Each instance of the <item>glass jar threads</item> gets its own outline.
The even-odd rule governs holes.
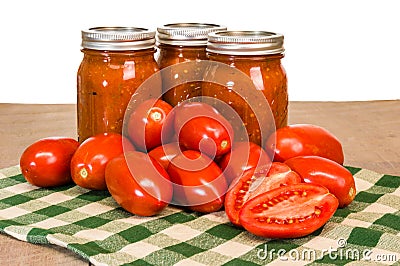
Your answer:
[[[254,110],[258,106],[250,106],[242,96],[240,92],[246,90],[254,90],[261,91],[263,96],[268,102],[274,118],[276,129],[287,125],[288,107],[288,101],[287,80],[286,73],[280,61],[284,56],[284,48],[283,46],[284,36],[276,33],[261,31],[222,31],[209,34],[207,49],[207,53],[209,60],[224,63],[243,72],[251,79],[254,86],[250,87],[245,86],[241,87],[228,78],[236,74],[225,69],[222,72],[213,70],[205,73],[210,81],[210,75],[223,75],[227,80],[226,84],[218,84],[207,82],[202,84],[202,95],[219,99],[230,105],[240,116],[246,128],[250,141],[260,145],[266,140],[269,134],[265,134],[261,138],[259,122],[254,114]]]
[[[171,24],[167,24],[157,29],[157,38],[159,53],[157,61],[161,70],[169,66],[175,65],[171,71],[162,71],[163,85],[163,99],[174,106],[183,101],[192,97],[201,96],[201,82],[193,81],[171,88],[171,80],[181,79],[183,84],[185,80],[201,80],[203,73],[201,69],[189,69],[184,65],[180,66],[176,64],[190,61],[201,60],[207,60],[206,50],[208,33],[222,30],[226,30],[226,27],[220,25],[203,23],[175,23]]]
[[[80,142],[95,134],[106,132],[113,132],[122,133],[123,119],[127,106],[133,93],[146,79],[159,70],[158,66],[154,58],[155,48],[155,32],[143,28],[127,27],[97,27],[82,31],[82,46],[83,58],[77,74],[77,102],[78,136]],[[161,79],[158,88],[161,96]]]

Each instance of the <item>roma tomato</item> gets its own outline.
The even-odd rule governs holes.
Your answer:
[[[175,131],[178,135],[179,143],[187,149],[200,151],[213,158],[224,154],[230,151],[234,136],[233,129],[229,122],[215,109],[208,104],[196,102],[189,102],[178,106],[175,110]]]
[[[173,158],[168,168],[168,173],[173,184],[174,193],[173,198],[176,205],[187,206],[190,210],[207,213],[219,210],[223,206],[224,200],[224,196],[227,190],[227,184],[222,172],[218,165],[213,160],[197,151],[190,150],[182,151],[182,154]]]
[[[316,183],[324,186],[339,199],[339,207],[345,207],[351,203],[356,195],[356,190],[354,178],[350,171],[341,165],[331,160],[317,156],[300,156],[287,160],[285,163],[293,170],[299,174],[304,182],[309,183]]]
[[[273,162],[268,172],[258,171],[254,168],[247,170],[238,180],[233,182],[228,191],[225,198],[225,211],[230,221],[236,226],[240,226],[239,213],[244,204],[249,200],[257,196],[258,195],[279,187],[293,184],[300,183],[301,179],[299,175],[293,171],[284,163]]]
[[[171,143],[165,144],[161,146],[159,146],[155,148],[148,153],[149,155],[150,156],[161,164],[165,170],[167,170],[171,160],[179,154],[183,153],[180,147],[178,142],[173,142]]]
[[[245,229],[258,236],[270,238],[295,238],[307,235],[315,231],[324,225],[329,220],[336,210],[338,206],[338,199],[324,187],[320,185],[314,184],[299,183],[291,185],[280,187],[259,195],[248,201],[243,205],[239,215],[240,222]]]
[[[219,164],[221,168],[224,172],[224,176],[225,176],[229,185],[231,182],[242,175],[246,171],[252,168],[265,169],[269,169],[271,165],[271,161],[269,157],[265,151],[261,147],[254,143],[250,142],[235,142],[233,146],[231,151],[224,155],[220,161],[219,159]]]
[[[131,151],[120,155],[114,158],[107,164],[105,172],[105,178],[108,190],[117,203],[126,210],[131,213],[142,216],[152,216],[162,211],[168,204],[171,200],[173,191],[172,186],[167,173],[159,163],[144,153],[135,151]]]
[[[47,138],[37,141],[26,148],[20,158],[20,165],[21,171],[25,179],[32,184],[41,187],[51,187],[64,185],[72,182],[70,171],[70,163],[72,157],[79,145],[78,141],[71,138],[61,137],[56,137],[52,138]]]
[[[106,190],[107,188],[105,180],[105,168],[107,163],[113,158],[125,152],[135,150],[134,146],[126,139],[122,135],[115,133],[103,133],[91,137],[85,140],[76,151],[71,161],[71,175],[75,184],[84,188],[95,190]]]
[[[296,124],[294,125],[289,125],[279,129],[269,137],[265,147],[266,151],[274,154],[274,161],[283,162],[291,158],[299,156],[315,155],[330,159],[342,165],[344,161],[344,156],[342,146],[339,140],[331,133],[325,129],[319,126],[308,124]]]
[[[173,113],[171,113],[173,107],[163,100],[149,99],[138,105],[138,107],[130,114],[127,128],[129,137],[137,148],[142,151],[147,151],[161,145],[163,141],[169,141],[174,133],[173,128]]]

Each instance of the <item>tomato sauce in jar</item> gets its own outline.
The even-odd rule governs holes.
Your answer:
[[[248,134],[249,140],[259,145],[265,142],[269,135],[275,128],[272,129],[261,137],[259,121],[258,122],[254,110],[257,110],[257,105],[251,106],[246,101],[241,95],[240,91],[253,90],[261,91],[263,96],[269,105],[274,119],[276,129],[284,126],[287,125],[288,111],[288,101],[287,80],[286,73],[280,61],[284,56],[283,39],[283,35],[269,32],[251,31],[223,31],[209,34],[207,50],[209,60],[221,62],[241,71],[251,79],[254,86],[250,87],[245,86],[241,87],[233,81],[229,80],[224,84],[219,84],[208,82],[202,84],[202,95],[216,98],[230,105],[238,114],[242,120]],[[230,75],[235,75],[228,70],[219,74],[229,79]],[[206,76],[212,73],[205,73]]]
[[[83,58],[77,74],[77,102],[78,136],[79,142],[99,133],[110,132],[122,133],[123,120],[126,109],[131,97],[138,87],[149,77],[160,70],[154,58],[155,48],[155,32],[143,28],[125,27],[98,27],[82,31],[82,46]],[[161,96],[161,79],[158,85]]]
[[[161,75],[163,79],[163,99],[174,106],[181,102],[194,97],[201,96],[201,81],[203,74],[202,70],[196,69],[189,69],[184,65],[177,65],[180,63],[199,60],[207,60],[206,50],[208,33],[217,31],[226,30],[226,27],[214,24],[198,23],[176,23],[172,24],[167,24],[157,29],[157,41],[158,51],[157,63],[161,69],[174,65],[173,71],[163,71]],[[176,85],[176,78],[182,79],[182,85],[173,86],[170,81],[173,80]],[[184,82],[184,80],[193,80],[189,82]]]

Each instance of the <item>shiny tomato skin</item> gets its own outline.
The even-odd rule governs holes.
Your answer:
[[[149,99],[138,105],[136,109],[130,115],[128,123],[128,135],[130,139],[137,148],[142,151],[148,151],[156,147],[161,145],[163,141],[167,142],[171,139],[174,132],[173,129],[173,115],[172,111],[173,107],[165,101],[158,99]],[[162,134],[166,134],[163,137]]]
[[[233,129],[230,123],[214,108],[210,105],[204,103],[194,102],[182,104],[175,109],[175,131],[182,146],[189,150],[195,150],[200,151],[212,158],[220,156],[230,151],[234,137]]]
[[[120,155],[114,158],[107,164],[105,172],[105,178],[108,190],[117,203],[124,209],[133,214],[141,216],[152,216],[157,214],[165,208],[171,200],[173,191],[168,175],[164,168],[156,161],[144,153],[136,151],[131,151]]]
[[[64,185],[72,182],[70,171],[70,163],[72,157],[79,145],[78,141],[74,139],[65,137],[55,137],[51,138],[46,138],[36,141],[25,149],[20,158],[20,165],[21,171],[25,179],[31,184],[41,187],[52,187]]]
[[[245,203],[240,211],[239,218],[242,225],[246,230],[255,235],[268,238],[296,238],[308,235],[320,228],[329,220],[337,209],[338,205],[338,199],[324,187],[320,185],[314,184],[299,183],[291,185],[280,187],[261,194],[253,198]]]
[[[244,172],[242,176],[231,184],[225,198],[225,211],[230,221],[235,225],[240,227],[241,225],[239,219],[239,213],[244,204],[249,200],[257,196],[258,195],[279,187],[298,183],[302,182],[300,176],[289,168],[286,164],[278,162],[273,162],[270,169],[265,172],[263,170],[259,171],[255,168],[252,168]]]
[[[218,162],[219,165],[223,171],[229,185],[233,180],[234,180],[242,175],[246,171],[252,168],[260,168],[268,169],[271,165],[271,160],[265,151],[258,145],[252,142],[235,142],[232,147],[231,151],[224,155]]]
[[[171,160],[179,154],[183,153],[180,147],[178,142],[173,142],[171,143],[165,144],[161,146],[159,146],[153,149],[148,153],[149,155],[150,156],[161,164],[165,170],[167,170]]]
[[[72,158],[71,163],[71,175],[74,183],[81,187],[93,190],[106,190],[107,188],[105,180],[105,168],[108,162],[113,158],[125,152],[135,150],[134,146],[124,137],[117,133],[102,133],[91,137],[82,142]]]
[[[316,183],[324,186],[339,199],[339,207],[342,208],[350,204],[356,195],[356,190],[354,177],[349,170],[334,161],[318,156],[300,156],[289,159],[285,163],[293,170],[299,174],[304,182],[309,183]]]
[[[210,158],[200,152],[191,150],[186,150],[179,155],[172,159],[167,171],[173,184],[174,190],[174,203],[183,206],[185,206],[194,211],[205,213],[217,211],[223,207],[224,200],[224,196],[227,190],[227,184],[222,172],[218,165]]]
[[[274,154],[274,161],[283,162],[291,158],[299,156],[315,155],[327,158],[335,161],[340,164],[343,164],[344,160],[344,156],[342,146],[339,140],[334,135],[324,128],[316,125],[306,124],[295,124],[282,127],[269,137],[265,147],[266,151]]]

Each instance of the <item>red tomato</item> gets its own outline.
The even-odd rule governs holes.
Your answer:
[[[240,222],[245,229],[258,236],[270,238],[295,238],[307,235],[322,227],[331,217],[338,207],[338,199],[324,187],[320,185],[314,184],[299,183],[291,185],[280,187],[259,195],[245,203],[240,211],[239,216]]]
[[[107,188],[105,181],[105,168],[107,163],[113,158],[125,152],[135,150],[132,144],[121,135],[116,133],[103,133],[91,137],[85,140],[76,151],[71,161],[71,175],[74,182],[81,187],[94,190],[106,190]]]
[[[131,151],[114,158],[107,164],[105,172],[105,178],[108,190],[117,203],[123,208],[131,213],[142,216],[152,216],[162,211],[168,204],[171,200],[173,191],[171,182],[167,173],[159,163],[144,153],[135,151]]]
[[[219,166],[206,156],[197,151],[187,150],[180,155],[173,158],[168,168],[168,173],[173,183],[174,190],[174,194],[173,198],[175,203],[182,206],[187,206],[190,210],[207,213],[219,210],[223,206],[224,198],[224,194],[226,193],[227,187],[226,181]]]
[[[53,138],[48,138],[42,139],[34,143],[27,147],[21,156],[20,161],[20,166],[22,174],[29,183],[41,187],[49,187],[65,185],[72,182],[70,171],[70,162],[73,155],[79,145],[77,141],[71,138],[61,137],[55,137]]]
[[[128,136],[137,148],[142,151],[150,150],[162,144],[162,140],[167,141],[173,136],[173,120],[172,113],[169,115],[173,108],[173,107],[163,100],[149,99],[138,105],[138,106],[131,114],[128,123]],[[166,134],[163,137],[162,134]]]
[[[258,172],[255,167],[248,170],[237,180],[233,182],[228,191],[225,198],[225,211],[230,221],[235,225],[240,226],[239,213],[243,205],[249,200],[257,196],[258,195],[282,186],[300,183],[301,179],[299,175],[293,171],[284,163],[274,162],[268,172]]]
[[[200,151],[213,158],[224,154],[230,151],[234,136],[233,129],[229,122],[211,106],[205,103],[193,102],[189,102],[178,106],[175,110],[175,131],[178,135],[180,144],[187,149]]]
[[[339,207],[345,207],[351,203],[356,195],[356,190],[354,178],[350,171],[341,165],[331,160],[317,156],[300,156],[287,160],[285,163],[289,165],[290,168],[299,174],[304,182],[309,183],[316,183],[324,186],[339,199]]]
[[[307,124],[297,124],[295,125],[290,125],[279,129],[273,134],[269,138],[266,144],[266,148],[267,152],[275,153],[274,160],[276,161],[283,162],[291,158],[299,156],[314,155],[324,157],[335,161],[340,164],[343,164],[344,160],[344,156],[342,146],[339,140],[335,136],[325,129],[319,126]]]
[[[252,168],[260,168],[269,169],[271,165],[271,161],[266,152],[261,147],[254,143],[250,142],[235,142],[233,146],[231,151],[223,156],[219,163],[220,166],[223,171],[228,183],[229,184],[238,177],[242,176],[244,172]]]
[[[172,142],[172,143],[165,144],[161,146],[159,146],[155,148],[148,153],[149,155],[150,156],[161,164],[165,170],[167,170],[171,160],[177,155],[182,153],[182,151],[179,145],[180,144],[176,142]]]

